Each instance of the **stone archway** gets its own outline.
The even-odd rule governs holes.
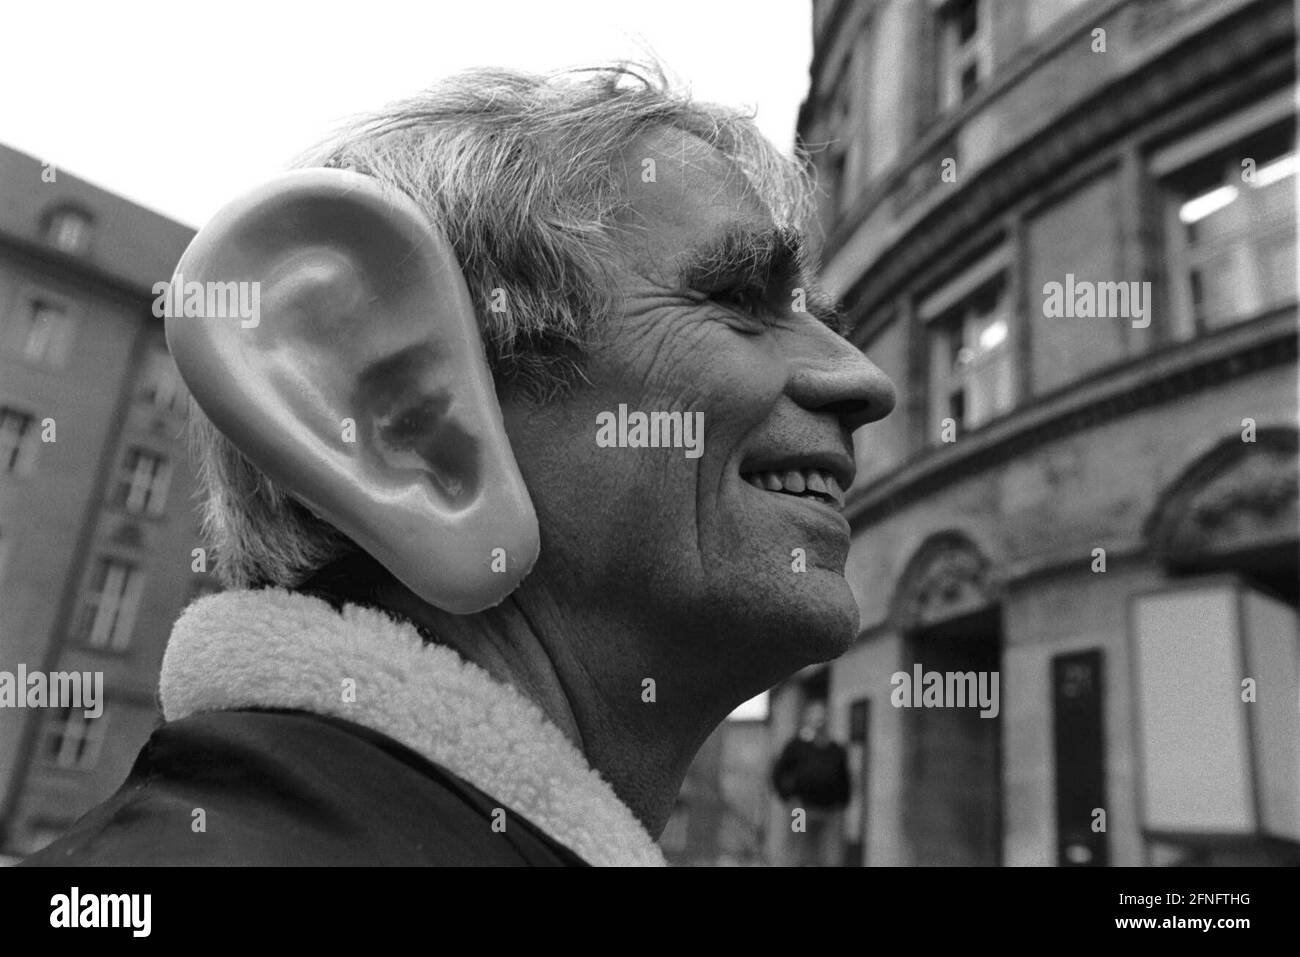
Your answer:
[[[911,631],[926,628],[989,608],[996,603],[998,596],[992,578],[990,562],[974,542],[961,531],[945,531],[930,536],[920,545],[905,567],[896,586],[892,608],[892,617],[900,630]]]
[[[904,747],[903,774],[903,831],[912,863],[922,865],[995,865],[1001,862],[1002,818],[1001,769],[1001,723],[998,717],[987,720],[974,708],[945,706],[933,708],[909,705],[902,719]],[[957,531],[945,531],[925,539],[905,568],[895,592],[892,614],[902,636],[903,669],[944,674],[992,674],[1000,672],[1002,636],[999,600],[989,560],[970,538]]]
[[[1244,442],[1234,433],[1195,461],[1162,493],[1146,525],[1146,536],[1155,557],[1174,574],[1226,569],[1238,571],[1295,602],[1296,596],[1297,543],[1300,538],[1300,475],[1297,430],[1287,427],[1259,429],[1255,442]]]

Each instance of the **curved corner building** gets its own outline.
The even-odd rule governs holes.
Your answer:
[[[841,824],[846,864],[1136,865],[1297,862],[1300,858],[1300,729],[1297,717],[1297,478],[1295,33],[1293,5],[1279,0],[956,0],[945,2],[815,0],[812,84],[799,124],[824,184],[822,275],[854,319],[855,341],[897,384],[898,410],[857,434],[859,473],[848,508],[855,538],[847,575],[862,608],[862,633],[849,653],[774,690],[770,749],[789,739],[808,698],[825,698],[835,736],[849,747],[855,794]],[[787,859],[790,814],[772,806],[768,856]]]

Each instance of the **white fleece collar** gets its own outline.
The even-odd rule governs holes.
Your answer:
[[[444,646],[426,645],[413,626],[372,609],[346,604],[340,614],[322,599],[278,589],[222,592],[193,602],[176,622],[162,664],[159,693],[164,717],[171,722],[199,712],[248,708],[295,709],[346,719],[390,737],[465,780],[519,814],[592,865],[665,865],[656,843],[585,758],[535,704]],[[355,695],[345,694],[347,680],[355,682]]]

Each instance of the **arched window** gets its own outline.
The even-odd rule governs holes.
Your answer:
[[[893,601],[893,618],[897,625],[905,629],[923,628],[989,608],[997,601],[996,588],[990,573],[990,563],[978,547],[961,532],[947,531],[930,536],[916,551],[899,578]]]
[[[1251,442],[1234,433],[1185,469],[1182,475],[1165,490],[1146,524],[1146,535],[1159,561],[1174,574],[1196,574],[1214,571],[1235,571],[1295,603],[1300,594],[1296,579],[1296,547],[1300,484],[1296,468],[1296,455],[1300,440],[1294,427],[1262,427]]]

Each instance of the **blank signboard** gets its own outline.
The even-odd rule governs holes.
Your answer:
[[[1151,830],[1189,833],[1242,834],[1256,830],[1250,761],[1249,730],[1241,694],[1242,651],[1236,587],[1229,583],[1206,584],[1202,587],[1137,596],[1133,600],[1133,637],[1138,733],[1143,780],[1145,826]]]

